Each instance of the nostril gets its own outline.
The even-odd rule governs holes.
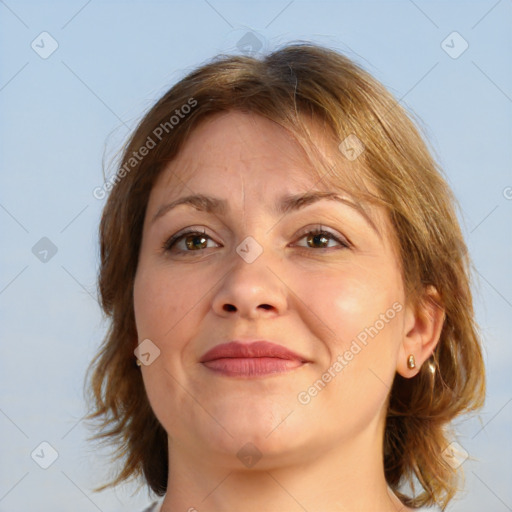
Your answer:
[[[236,311],[236,307],[230,304],[226,304],[225,306],[224,304],[224,310],[229,311]]]

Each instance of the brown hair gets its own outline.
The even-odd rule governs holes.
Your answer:
[[[152,412],[133,353],[137,340],[133,304],[133,288],[148,197],[158,175],[175,156],[196,126],[212,114],[232,110],[253,112],[283,125],[312,152],[313,148],[307,124],[312,119],[323,123],[325,138],[338,144],[351,134],[364,144],[364,152],[354,161],[337,152],[344,169],[357,168],[358,173],[347,173],[335,165],[322,175],[334,188],[346,187],[348,177],[357,185],[358,196],[383,206],[394,228],[408,301],[418,305],[424,298],[427,285],[436,288],[445,318],[440,340],[431,358],[412,380],[396,375],[390,394],[383,448],[386,481],[408,507],[438,504],[444,509],[456,491],[456,472],[442,455],[450,440],[445,428],[456,415],[482,407],[485,393],[484,365],[474,316],[470,286],[470,263],[454,209],[455,200],[438,167],[408,114],[382,85],[349,59],[330,49],[303,43],[288,45],[260,59],[243,56],[220,56],[195,70],[170,89],[143,118],[127,142],[116,175],[107,183],[111,189],[100,224],[101,262],[98,285],[103,309],[111,323],[101,348],[89,368],[86,381],[87,398],[91,400],[89,419],[99,422],[100,431],[93,437],[116,445],[115,458],[124,462],[114,480],[98,489],[104,489],[141,475],[153,491],[162,496],[166,491],[168,472],[167,434]],[[404,483],[412,485],[413,497],[400,491]],[[414,480],[419,481],[423,491],[414,496]],[[371,193],[364,183],[371,184],[378,193]],[[317,162],[319,175],[326,165]]]

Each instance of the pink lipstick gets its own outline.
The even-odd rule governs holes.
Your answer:
[[[229,343],[218,345],[207,352],[201,357],[201,361],[207,368],[227,376],[248,377],[255,377],[287,372],[297,368],[308,362],[304,358],[280,345],[265,341],[256,341],[248,344],[234,341]]]

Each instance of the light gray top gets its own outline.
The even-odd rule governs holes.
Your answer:
[[[163,503],[163,498],[158,501],[153,502],[150,506],[143,510],[145,511],[142,512],[160,512],[162,503]]]
[[[141,512],[161,512],[161,505],[162,507],[164,496],[157,501],[154,502],[143,511]],[[442,510],[437,507],[431,507],[433,508],[426,508],[418,509],[417,512],[436,512]]]

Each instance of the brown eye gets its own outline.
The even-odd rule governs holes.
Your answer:
[[[207,239],[208,238],[203,235],[188,235],[184,237],[185,245],[188,249],[193,250],[197,249],[206,248],[207,244]]]
[[[334,247],[328,245],[330,241],[333,241],[345,248],[349,248],[349,243],[345,240],[341,238],[330,232],[323,229],[316,229],[305,233],[300,239],[306,239],[307,246],[305,247],[311,248],[328,249]],[[304,247],[302,244],[300,247]]]
[[[176,235],[175,235],[165,242],[163,249],[166,251],[171,251],[176,250],[180,252],[196,252],[208,248],[208,240],[214,241],[204,232],[194,231],[189,231]],[[179,248],[178,246],[181,242],[185,243]]]
[[[329,236],[324,233],[320,233],[318,234],[312,234],[307,236],[307,240],[308,246],[317,245],[322,245],[322,248],[325,248],[329,242],[330,236]]]

